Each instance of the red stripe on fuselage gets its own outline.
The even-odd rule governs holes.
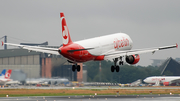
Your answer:
[[[85,48],[78,44],[74,43],[71,44],[66,46],[63,46],[59,48],[61,51],[61,53],[60,54],[69,59],[76,62],[84,62],[92,60],[96,60],[97,57],[99,57],[99,56],[95,56],[90,54],[87,50],[77,51],[72,52],[68,52],[68,50],[72,50],[85,49]]]

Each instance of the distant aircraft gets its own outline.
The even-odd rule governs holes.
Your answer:
[[[81,63],[89,61],[93,61],[112,60],[114,61],[114,65],[111,66],[111,72],[115,72],[113,71],[119,72],[120,69],[119,66],[120,65],[124,65],[123,64],[122,58],[125,57],[126,62],[130,64],[135,64],[139,62],[140,58],[139,54],[150,52],[155,53],[155,51],[178,47],[178,45],[165,46],[156,48],[141,49],[131,50],[133,45],[133,43],[131,39],[127,34],[123,33],[118,33],[102,36],[84,40],[79,41],[75,42],[72,41],[70,35],[69,30],[67,26],[65,18],[64,13],[60,13],[61,22],[62,26],[62,34],[63,44],[59,49],[55,48],[51,48],[35,46],[22,45],[9,43],[3,43],[8,45],[15,46],[32,51],[37,51],[45,53],[54,54],[59,55],[60,54],[66,58],[68,62],[73,63],[72,67],[72,71],[76,71],[74,70],[80,71],[80,67],[81,66],[76,63]],[[119,61],[119,65],[117,64],[118,60]],[[96,33],[95,30],[94,33]],[[86,34],[85,32],[84,35]]]
[[[56,85],[55,84],[57,85],[61,83],[69,82],[69,80],[64,78],[43,78],[31,79],[27,78],[29,79],[26,79],[26,84],[30,85],[43,84],[48,84],[48,83]]]
[[[10,69],[4,74],[6,75],[1,75],[0,78],[0,85],[3,85],[7,82],[12,80],[10,78],[12,70]]]
[[[143,81],[150,84],[154,84],[158,85],[162,84],[166,86],[173,85],[179,85],[180,81],[180,76],[151,76],[153,77],[148,77],[145,79]]]
[[[6,71],[6,69],[5,69],[1,72],[0,76],[5,75]]]

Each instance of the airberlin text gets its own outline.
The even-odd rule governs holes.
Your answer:
[[[125,46],[129,46],[129,41],[126,37],[126,40],[123,36],[123,38],[119,40],[119,39],[116,38],[114,42],[114,48],[117,49]]]
[[[165,80],[165,78],[152,78],[152,81],[158,81]]]

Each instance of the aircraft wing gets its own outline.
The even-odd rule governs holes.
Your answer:
[[[140,49],[133,50],[119,51],[114,51],[114,49],[110,51],[103,54],[101,54],[105,56],[105,59],[112,59],[117,58],[121,56],[126,56],[130,55],[139,54],[151,52],[153,54],[157,51],[167,49],[173,48],[177,48],[178,47],[177,43],[176,45],[165,46],[156,48],[152,48]],[[52,54],[59,55],[58,50],[57,48],[49,48],[45,47],[33,46],[23,45],[8,43],[3,43],[7,45],[19,47],[23,49],[27,49],[27,50],[40,52]],[[68,51],[70,52],[79,51],[86,50],[95,49],[93,48],[87,48],[87,49],[71,50]]]
[[[5,44],[10,46],[14,46],[19,47],[23,49],[28,49],[26,50],[33,51],[40,52],[52,54],[59,55],[58,50],[57,48],[49,48],[45,47],[33,46],[23,45],[8,43],[2,43],[2,45]]]
[[[126,56],[130,55],[139,54],[151,52],[153,54],[157,51],[167,49],[173,48],[177,48],[178,46],[178,44],[174,45],[166,46],[156,48],[152,48],[140,49],[133,50],[121,51],[112,51],[114,52],[110,51],[107,53],[103,54],[101,54],[105,56],[105,59],[109,59],[107,60],[111,59],[118,58],[121,56]]]
[[[169,82],[173,83],[180,83],[180,78],[178,79],[176,79]]]

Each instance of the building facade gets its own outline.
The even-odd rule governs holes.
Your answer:
[[[49,55],[45,53],[35,52],[33,51],[31,52],[27,50],[23,49],[7,49],[5,50],[0,50],[0,71],[2,71],[4,69],[21,70],[25,73],[27,78],[42,78],[40,77],[46,78],[57,77],[66,78],[70,80],[71,81],[78,81],[82,82],[83,80],[83,66],[81,63],[81,72],[76,73],[78,71],[72,72],[71,66],[72,68],[72,64],[68,63],[66,59],[62,56],[60,55],[55,55],[47,56]]]

